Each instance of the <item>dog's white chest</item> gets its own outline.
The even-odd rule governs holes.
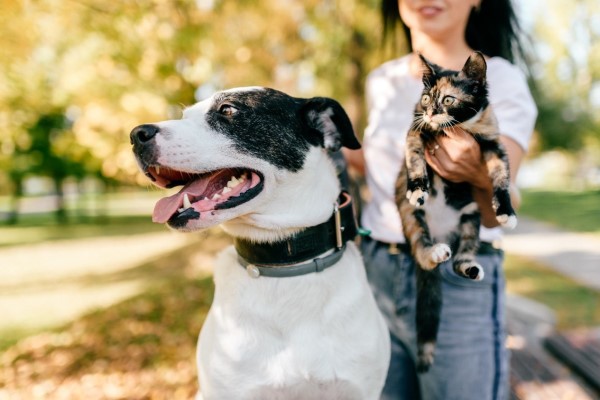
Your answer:
[[[351,243],[341,262],[325,271],[292,278],[250,278],[245,270],[238,265],[234,249],[229,247],[219,258],[215,271],[215,299],[200,335],[198,360],[199,364],[201,389],[206,400],[219,397],[219,393],[231,395],[234,389],[236,399],[301,399],[305,398],[358,399],[376,398],[380,378],[387,369],[389,345],[387,329],[369,292],[361,263],[355,246]],[[369,371],[365,370],[364,365],[369,365]]]

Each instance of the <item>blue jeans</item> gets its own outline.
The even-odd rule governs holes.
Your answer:
[[[503,255],[501,251],[492,251],[478,256],[478,261],[484,269],[486,275],[482,281],[476,282],[456,275],[449,261],[438,266],[442,275],[443,304],[434,362],[430,370],[423,374],[416,374],[414,363],[416,351],[415,312],[416,300],[415,263],[410,255],[402,251],[398,254],[390,254],[388,245],[365,237],[361,244],[368,279],[378,304],[390,328],[392,351],[389,371],[381,399],[408,400],[502,400],[508,397],[508,352],[504,345],[505,340],[504,323],[504,278],[502,269]]]

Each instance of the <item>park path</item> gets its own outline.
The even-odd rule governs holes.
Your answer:
[[[600,235],[569,232],[556,228],[551,225],[525,218],[520,218],[516,230],[506,232],[503,242],[503,247],[507,253],[528,257],[573,279],[583,285],[600,291]]]
[[[1,312],[0,331],[33,331],[66,323],[95,309],[105,308],[138,294],[144,290],[146,281],[142,275],[127,273],[133,269],[160,256],[189,244],[193,237],[182,234],[167,231],[155,233],[54,241],[0,248],[0,308]]]

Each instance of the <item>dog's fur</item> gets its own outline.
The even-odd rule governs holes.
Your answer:
[[[200,385],[204,399],[346,399],[378,399],[385,380],[390,354],[389,333],[368,285],[361,257],[354,243],[348,242],[343,256],[337,264],[321,272],[286,278],[251,277],[240,264],[234,247],[227,248],[219,256],[214,270],[215,296],[200,335],[197,355]],[[154,219],[182,231],[192,231],[220,224],[229,234],[257,242],[275,242],[330,219],[340,189],[336,172],[327,151],[336,151],[342,146],[360,148],[346,113],[336,101],[325,98],[298,99],[272,89],[252,87],[223,91],[185,110],[182,119],[141,126],[132,130],[131,139],[139,165],[158,186],[174,186],[216,170],[248,171],[246,191],[234,199],[217,200],[214,206],[202,205],[183,206],[180,194],[158,203]]]

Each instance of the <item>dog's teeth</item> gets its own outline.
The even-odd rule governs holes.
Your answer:
[[[181,213],[187,209],[185,208],[181,207],[183,208],[179,208],[177,211],[180,213]]]
[[[227,183],[227,188],[231,188],[235,187],[241,183],[236,177],[232,177],[230,181],[228,182]]]
[[[222,192],[224,194],[225,194],[232,191],[233,190],[229,187],[225,187]]]
[[[184,193],[183,200],[183,208],[186,209],[192,207],[192,206],[187,193]]]
[[[157,175],[160,175],[160,168],[159,166],[155,166],[155,171]]]
[[[215,194],[212,198],[212,200],[217,200],[221,198],[221,195],[217,194]]]

